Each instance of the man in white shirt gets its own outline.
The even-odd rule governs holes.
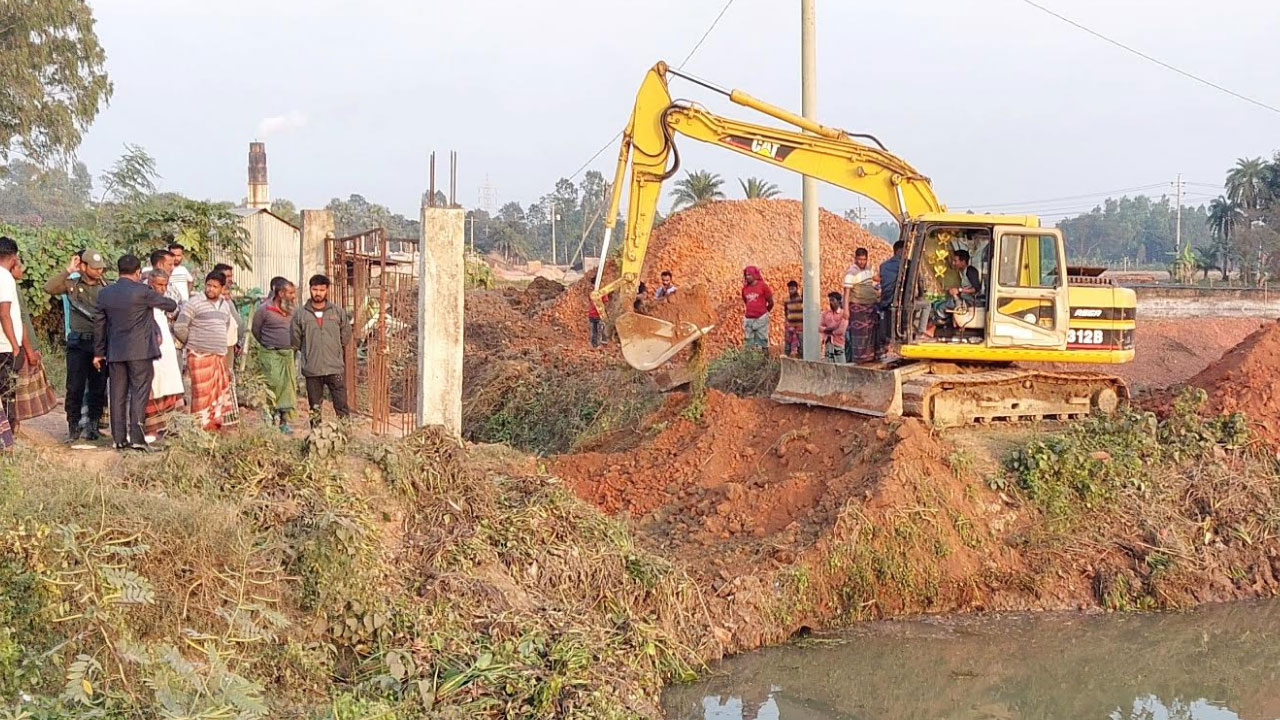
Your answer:
[[[0,403],[4,410],[6,420],[13,418],[17,375],[22,366],[24,356],[21,351],[23,336],[23,325],[16,282],[11,272],[19,260],[18,247],[14,240],[6,236],[0,236]]]
[[[190,298],[191,288],[194,279],[190,271],[183,264],[185,249],[183,245],[171,241],[166,248],[172,256],[173,265],[170,275],[169,296],[174,297],[180,304]]]
[[[161,271],[171,280],[173,271],[176,266],[176,259],[169,250],[162,248],[151,252],[149,256],[149,265],[143,269],[142,273],[144,278],[148,277],[154,269]],[[166,287],[165,296],[174,300],[180,307],[187,299],[176,286],[171,284]],[[171,315],[171,318],[176,317],[176,312]]]

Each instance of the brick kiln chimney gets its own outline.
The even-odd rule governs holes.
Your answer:
[[[247,207],[257,209],[267,209],[270,205],[268,187],[267,164],[265,148],[265,142],[251,142],[249,146],[248,165],[248,184]]]

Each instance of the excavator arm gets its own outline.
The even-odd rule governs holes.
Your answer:
[[[928,212],[942,211],[928,178],[888,151],[872,136],[855,134],[824,126],[736,90],[726,90],[681,73],[660,62],[647,73],[622,138],[605,230],[605,238],[592,301],[603,315],[606,311],[603,299],[616,291],[626,309],[637,288],[663,184],[679,170],[679,156],[674,136],[681,135],[710,144],[859,193],[884,208],[901,222]],[[626,360],[639,370],[654,369],[712,328],[685,323],[676,324],[626,311],[615,320]],[[799,130],[766,126],[722,117],[690,102],[673,101],[668,86],[668,75],[676,75],[729,97],[734,103],[759,111]],[[619,278],[601,286],[604,262],[617,220],[628,160],[632,168]],[[853,139],[868,139],[874,146]]]

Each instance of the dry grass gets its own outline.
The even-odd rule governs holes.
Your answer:
[[[246,717],[417,717],[429,711],[445,717],[656,717],[662,684],[689,676],[705,653],[708,622],[698,588],[672,564],[639,550],[623,527],[576,500],[550,477],[475,473],[464,449],[437,432],[423,432],[387,446],[351,441],[329,427],[304,443],[268,432],[247,432],[216,439],[188,427],[181,431],[180,450],[128,463],[125,478],[84,477],[69,469],[35,474],[30,455],[9,458],[0,499],[0,578],[7,600],[0,603],[0,689],[22,687],[36,697],[24,708],[37,717],[141,717],[177,711]]]

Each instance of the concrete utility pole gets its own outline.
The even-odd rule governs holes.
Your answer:
[[[1183,185],[1181,172],[1177,176],[1175,185],[1176,189],[1176,213],[1175,236],[1175,263],[1180,256],[1181,250],[1181,226],[1182,204],[1182,195]]]
[[[803,228],[802,252],[804,301],[803,306],[803,358],[808,361],[819,361],[821,352],[819,333],[821,306],[821,293],[818,190],[816,179],[806,176],[802,180]],[[815,0],[801,0],[801,49],[802,113],[805,118],[816,121],[816,41]]]
[[[557,210],[553,201],[550,212],[551,220],[551,265],[556,265],[556,228]]]

